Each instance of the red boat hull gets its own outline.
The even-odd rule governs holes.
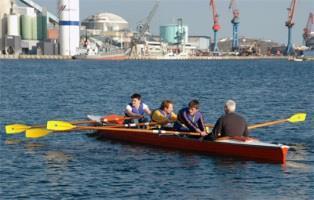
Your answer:
[[[223,141],[225,140],[217,141],[201,141],[197,139],[186,138],[174,135],[161,135],[152,133],[148,129],[147,133],[143,130],[136,131],[136,129],[117,128],[113,128],[108,130],[99,130],[98,133],[101,137],[109,139],[118,140],[135,143],[150,145],[167,148],[182,150],[187,151],[191,151],[213,155],[226,156],[236,157],[248,160],[252,160],[264,162],[279,163],[285,164],[289,147],[285,145],[277,145],[266,143],[260,142],[256,140],[240,141]]]

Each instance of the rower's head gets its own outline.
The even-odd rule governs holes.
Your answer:
[[[199,105],[200,107],[199,101],[194,99],[195,100],[190,101],[188,105],[188,107],[190,115],[195,115],[199,110]]]
[[[160,109],[167,113],[167,114],[171,114],[173,111],[173,102],[170,100],[164,100],[161,104]]]
[[[131,97],[131,102],[132,106],[136,107],[140,107],[139,106],[141,102],[141,95],[137,93],[134,93]]]
[[[224,109],[225,113],[230,113],[235,112],[236,108],[236,102],[233,100],[230,100],[226,101],[226,102],[224,106]]]

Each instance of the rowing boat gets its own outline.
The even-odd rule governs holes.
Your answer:
[[[247,137],[226,137],[220,138],[215,141],[200,140],[199,138],[195,138],[187,137],[186,133],[180,132],[157,130],[141,129],[119,128],[108,128],[110,127],[98,130],[97,134],[103,138],[115,140],[119,140],[127,142],[143,144],[165,148],[196,152],[212,155],[235,157],[247,160],[251,160],[263,162],[278,163],[285,164],[289,147],[281,144],[274,144],[263,142],[253,138]],[[97,121],[98,116],[88,116],[89,119]]]

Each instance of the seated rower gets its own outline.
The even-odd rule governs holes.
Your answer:
[[[228,100],[225,104],[224,106],[224,110],[225,114],[220,117],[217,121],[213,129],[212,130],[211,139],[216,139],[217,137],[232,136],[243,136],[248,137],[249,133],[248,132],[248,127],[246,122],[244,118],[235,112],[236,108],[236,102],[232,100]]]
[[[197,132],[201,134],[201,136],[205,136],[207,135],[204,121],[202,113],[199,110],[199,101],[197,100],[191,100],[193,101],[189,102],[188,107],[181,109],[178,113],[177,120],[174,125],[174,128],[178,131],[193,132]]]
[[[148,122],[148,119],[144,117],[144,115],[145,113],[149,115],[151,115],[151,112],[149,108],[146,104],[141,101],[141,95],[136,93],[131,96],[131,103],[129,103],[126,107],[124,112],[126,117],[131,117],[138,118],[137,122],[132,119],[125,120],[125,122],[126,124],[138,122],[139,123]]]
[[[177,117],[177,116],[173,111],[173,102],[170,100],[164,100],[161,104],[160,108],[153,111],[152,114],[151,119],[152,117],[152,122],[157,122],[159,126],[159,128],[164,129],[170,130],[173,129],[173,122],[176,121]]]

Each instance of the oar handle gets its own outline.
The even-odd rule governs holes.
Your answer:
[[[210,128],[214,128],[214,125],[212,124],[207,123],[206,125],[205,123],[205,126]]]

